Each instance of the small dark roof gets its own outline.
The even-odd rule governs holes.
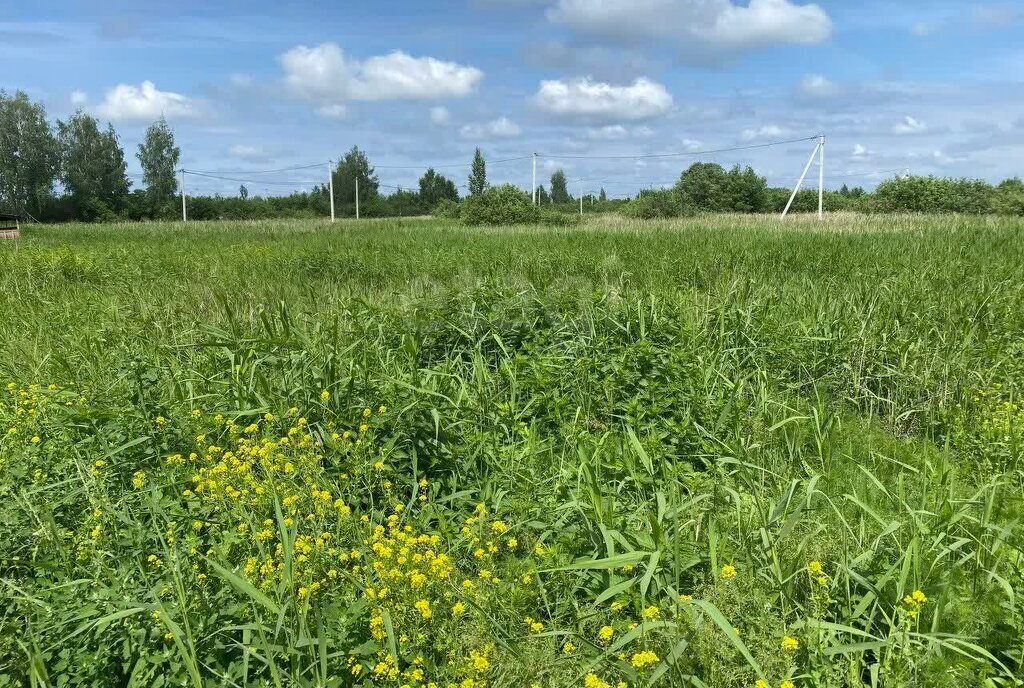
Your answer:
[[[0,221],[20,221],[20,216],[18,215],[4,214],[0,214]]]

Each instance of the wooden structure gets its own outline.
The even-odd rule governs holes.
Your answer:
[[[0,239],[13,239],[20,237],[20,216],[14,215],[0,214]]]

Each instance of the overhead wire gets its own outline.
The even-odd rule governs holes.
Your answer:
[[[397,165],[375,165],[374,169],[410,170],[411,169],[422,170],[430,168],[435,169],[472,168],[473,162],[465,163],[426,166],[422,165],[405,166]],[[531,159],[533,154],[523,156],[493,160],[485,160],[486,165],[492,165]]]
[[[255,175],[259,175],[308,169],[326,166],[330,164],[327,160],[322,162],[313,163],[306,165],[295,166],[269,170],[254,171],[248,170],[238,170],[236,174]],[[185,173],[198,174],[216,174],[225,172],[229,174],[236,173],[232,171],[226,171],[222,170],[216,171],[193,170],[185,169]]]
[[[751,150],[783,145],[787,145],[820,139],[820,135],[782,141],[777,141],[726,148],[672,153],[629,155],[583,155],[561,154],[538,154],[539,157],[566,159],[603,159],[607,160],[620,159],[650,159],[684,157],[696,157],[707,155]]]
[[[313,181],[277,181],[248,179],[211,174],[187,169],[181,170],[186,174],[210,179],[214,179],[245,183],[282,186],[295,186],[320,185],[324,183],[323,180]]]

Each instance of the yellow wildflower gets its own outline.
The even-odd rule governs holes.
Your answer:
[[[423,619],[428,619],[432,618],[432,612],[430,602],[425,599],[421,599],[414,603],[414,608],[419,611]]]
[[[639,670],[643,669],[651,665],[655,664],[660,660],[654,652],[647,650],[639,652],[634,653],[630,659],[630,662],[633,667]]]
[[[473,668],[476,672],[481,673],[487,671],[490,665],[488,660],[484,654],[474,650],[470,654]]]

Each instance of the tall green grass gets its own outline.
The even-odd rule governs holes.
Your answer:
[[[825,223],[721,216],[651,223],[601,217],[582,227],[469,229],[432,221],[30,227],[21,240],[0,245],[0,384],[15,383],[0,407],[0,437],[0,685],[428,685],[609,685],[780,686],[1013,686],[1024,678],[1024,582],[1020,396],[1024,382],[1024,223],[993,218],[837,216]],[[417,634],[402,627],[408,606],[389,606],[380,638],[367,629],[375,609],[358,574],[312,602],[300,595],[294,544],[307,527],[288,523],[282,484],[272,512],[234,511],[202,529],[209,552],[189,553],[173,529],[210,516],[179,496],[188,479],[165,464],[213,413],[248,422],[292,408],[309,417],[324,474],[315,477],[375,523],[385,523],[393,501],[409,503],[402,521],[433,534],[461,567],[478,567],[458,531],[483,503],[524,545],[494,562],[500,594],[470,598],[453,582],[443,603],[466,599],[466,621],[432,619]],[[270,519],[283,573],[265,586],[244,570],[245,553],[261,549],[251,534]],[[365,449],[339,454],[328,435],[382,404]],[[405,671],[426,651],[427,679],[352,673],[351,664],[390,657]],[[476,674],[459,663],[469,651],[486,652],[489,668]],[[376,461],[386,462],[395,489],[371,481]],[[337,471],[369,476],[357,486],[338,483]],[[341,540],[355,532],[330,520],[322,526]],[[31,417],[16,410],[22,389],[33,399]],[[429,481],[430,500],[418,502],[418,478]],[[658,659],[639,668],[632,660],[642,650]],[[88,537],[99,521],[117,536]],[[543,631],[532,632],[522,618],[542,620]],[[606,643],[596,633],[607,624],[616,632]],[[797,639],[798,650],[782,650],[783,637]]]

